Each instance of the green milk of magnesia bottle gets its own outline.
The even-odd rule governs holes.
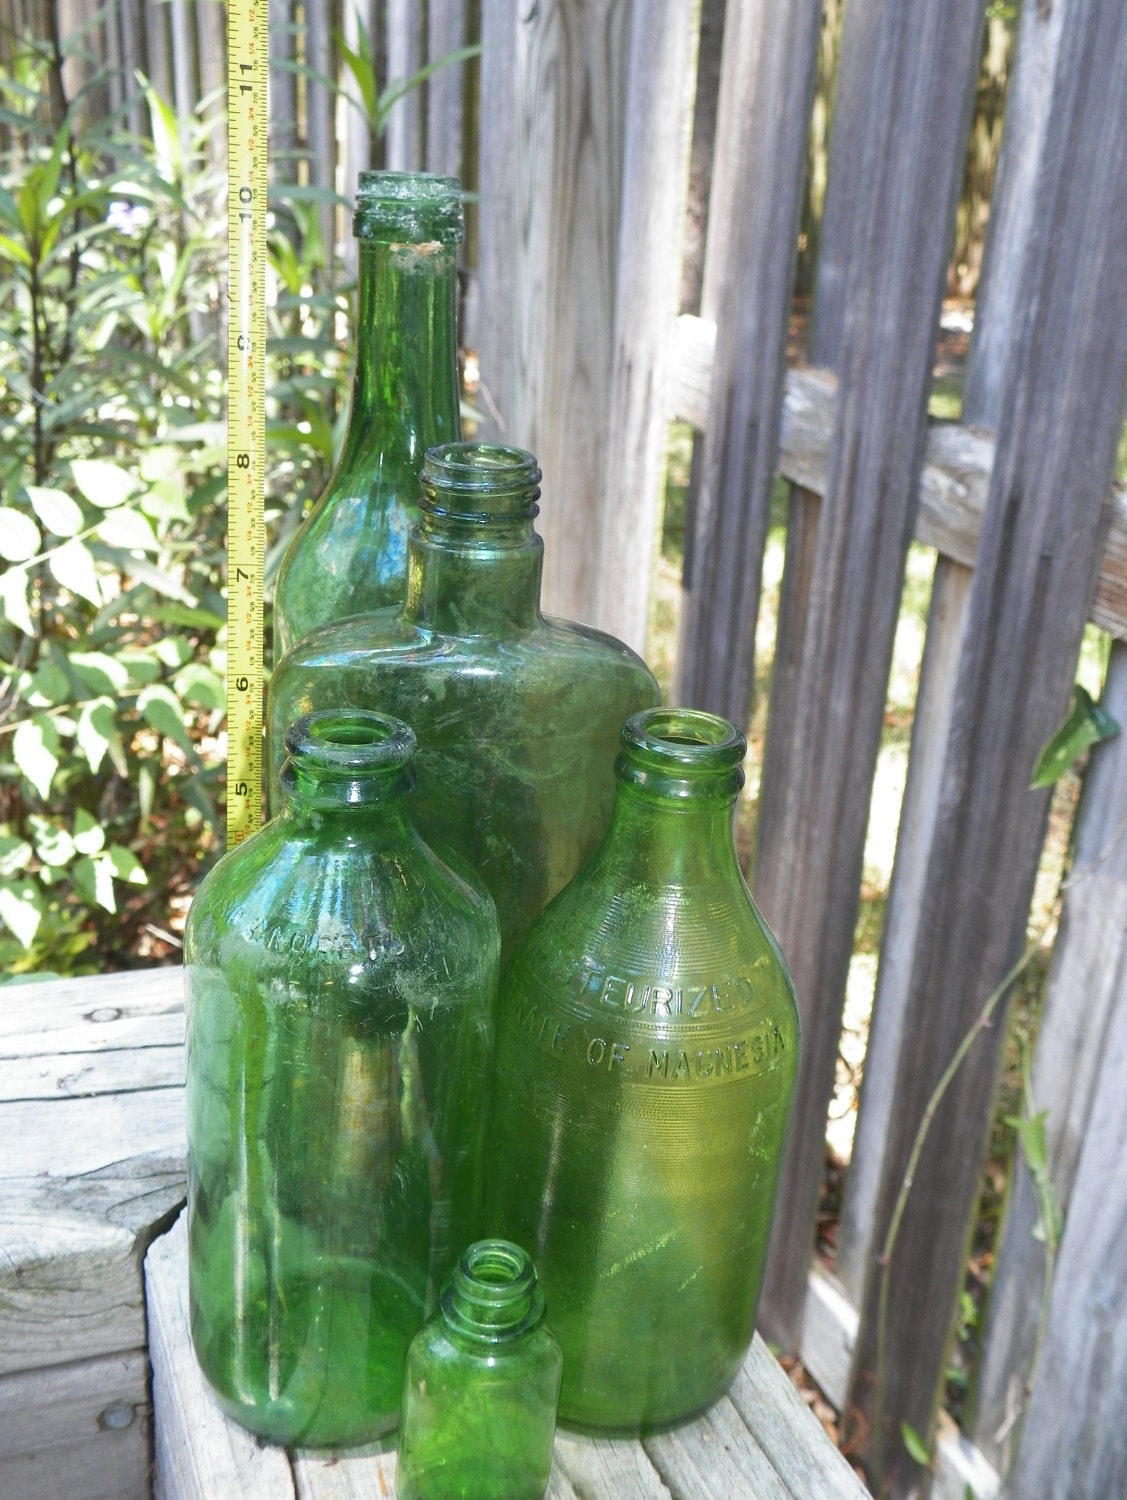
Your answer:
[[[274,606],[275,659],[315,626],[401,601],[405,595],[407,535],[418,514],[418,475],[426,448],[461,437],[455,320],[457,247],[463,236],[461,193],[457,179],[413,173],[367,172],[361,174],[353,224],[359,243],[357,359],[349,422],[341,456],[326,488],[286,552],[277,581]]]
[[[623,730],[613,820],[595,856],[539,918],[511,962],[499,995],[492,1116],[487,1145],[485,1230],[521,1243],[535,1259],[565,1360],[560,1419],[588,1428],[631,1434],[687,1418],[720,1397],[738,1369],[750,1343],[798,1057],[798,1016],[786,967],[744,884],[733,845],[731,812],[743,777],[744,738],[728,722],[700,712],[658,709],[631,717]]]
[[[613,760],[622,719],[659,701],[657,685],[642,660],[622,643],[594,629],[542,616],[539,605],[543,546],[534,529],[541,474],[532,455],[516,448],[452,443],[429,452],[422,471],[421,514],[409,542],[407,599],[402,609],[381,611],[317,630],[285,655],[271,678],[267,719],[271,770],[275,787],[285,726],[309,710],[347,702],[394,714],[412,725],[418,737],[418,784],[412,813],[423,836],[437,847],[451,847],[481,874],[496,903],[502,934],[502,961],[548,900],[571,878],[595,847],[605,827],[614,794]]]
[[[189,1266],[191,1336],[204,1373],[229,1415],[273,1441],[317,1445],[366,1442],[396,1425],[405,1352],[477,1224],[484,1122],[481,1079],[489,1064],[499,939],[492,901],[474,877],[449,869],[421,839],[407,816],[415,739],[406,725],[385,716],[342,710],[302,719],[286,732],[280,815],[218,862],[203,881],[190,910],[185,937],[188,1048]]]

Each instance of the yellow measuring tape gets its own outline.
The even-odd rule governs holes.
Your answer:
[[[226,827],[228,848],[240,842],[260,825],[262,811],[263,599],[265,440],[265,291],[267,164],[267,0],[228,0],[228,232],[229,258],[227,536],[228,590],[227,619],[227,735]]]

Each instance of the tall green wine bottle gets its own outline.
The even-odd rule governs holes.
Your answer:
[[[511,963],[499,996],[492,1119],[487,1148],[485,1231],[521,1243],[535,1259],[564,1361],[560,1419],[585,1427],[631,1434],[686,1418],[716,1400],[732,1379],[750,1343],[798,1056],[798,1020],[790,979],[772,937],[753,905],[737,864],[731,829],[733,803],[743,779],[744,738],[725,720],[690,711],[657,710],[632,717],[623,730],[614,813],[606,837],[590,862],[538,919]]]
[[[318,1445],[367,1441],[396,1425],[405,1352],[476,1226],[485,1117],[480,1080],[488,1066],[499,941],[492,901],[472,877],[452,871],[424,844],[406,816],[414,739],[407,726],[385,716],[347,711],[315,715],[289,728],[280,815],[218,862],[204,880],[189,912],[185,941],[188,1030],[189,1282],[192,1338],[202,1369],[227,1412],[274,1441]]]
[[[455,309],[457,247],[462,238],[462,199],[457,179],[410,173],[362,172],[353,221],[359,245],[357,360],[350,417],[341,457],[325,489],[286,552],[276,584],[274,606],[275,659],[315,626],[401,601],[405,595],[407,535],[418,514],[418,475],[427,447],[460,438]]]
[[[502,960],[552,895],[571,878],[601,838],[614,796],[613,763],[619,728],[626,715],[659,702],[658,686],[642,661],[627,646],[596,630],[540,615],[542,544],[534,529],[541,474],[532,455],[519,449],[458,443],[431,450],[422,469],[421,515],[408,544],[408,596],[402,609],[380,611],[320,629],[290,650],[275,669],[269,693],[268,735],[275,786],[285,726],[313,709],[348,703],[393,714],[414,726],[419,745],[414,817],[423,836],[437,847],[450,846],[480,873],[496,902],[502,933]]]

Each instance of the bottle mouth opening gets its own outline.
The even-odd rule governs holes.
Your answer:
[[[329,776],[353,777],[369,772],[389,771],[407,766],[415,754],[416,738],[412,729],[405,723],[388,715],[361,709],[341,709],[315,712],[296,720],[285,732],[284,745],[290,760],[301,767]]]
[[[534,456],[526,450],[497,444],[464,442],[439,445],[427,450],[420,476],[423,509],[431,514],[477,522],[534,518],[538,512],[541,471]]]
[[[745,736],[728,720],[699,710],[656,708],[636,713],[625,724],[621,733],[621,742],[628,755],[638,755],[669,770],[713,772],[734,769],[742,764],[747,748]]]
[[[441,1298],[444,1316],[465,1335],[489,1343],[516,1336],[537,1325],[543,1317],[544,1303],[532,1259],[524,1249],[510,1241],[495,1239],[476,1242],[464,1252]]]
[[[457,178],[417,172],[379,171],[361,171],[355,202],[353,226],[356,237],[363,239],[393,238],[417,243],[436,240],[449,244],[461,243],[464,233],[461,185]]]
[[[470,1247],[462,1257],[462,1269],[480,1295],[488,1301],[507,1301],[535,1278],[530,1257],[522,1248],[511,1242],[501,1240],[479,1241]]]

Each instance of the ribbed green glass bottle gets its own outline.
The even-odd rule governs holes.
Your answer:
[[[340,458],[326,488],[284,555],[274,598],[275,659],[310,630],[325,623],[401,601],[405,593],[407,535],[418,514],[418,475],[427,447],[460,438],[455,305],[457,247],[462,238],[462,199],[457,179],[410,173],[366,172],[361,174],[353,224],[359,244],[357,358],[349,423]]]
[[[567,882],[598,843],[610,812],[614,789],[613,762],[619,728],[626,715],[659,702],[657,685],[642,660],[620,642],[591,628],[543,617],[538,609],[543,546],[534,529],[540,474],[532,455],[519,449],[457,443],[431,450],[422,469],[421,515],[408,544],[408,595],[402,610],[385,610],[320,629],[290,650],[275,669],[269,693],[268,736],[272,772],[276,778],[283,728],[301,713],[343,702],[378,708],[410,722],[419,737],[418,786],[413,813],[422,834],[437,847],[451,847],[480,872],[497,905],[504,957],[551,896]]]
[[[593,859],[536,922],[512,961],[499,995],[492,1118],[487,1148],[485,1230],[524,1244],[536,1261],[565,1361],[560,1419],[583,1427],[631,1433],[687,1418],[721,1396],[749,1348],[797,1062],[798,1022],[791,981],[773,940],[752,902],[736,861],[731,825],[746,741],[727,721],[692,711],[656,710],[634,716],[624,727],[612,824]]]
[[[499,941],[492,902],[473,877],[451,870],[423,843],[406,816],[414,740],[408,727],[386,716],[341,710],[296,722],[287,733],[281,813],[209,871],[190,909],[185,938],[188,1039],[189,1272],[192,1339],[204,1373],[229,1414],[274,1441],[318,1445],[366,1441],[396,1425],[405,1351],[477,1223],[484,1116],[480,1078],[489,1061]]]
[[[545,1304],[532,1263],[525,1250],[507,1241],[479,1241],[465,1252],[442,1295],[439,1310],[416,1336],[407,1355],[396,1479],[397,1500],[541,1500],[549,1480],[562,1362],[560,1346],[544,1322]]]

